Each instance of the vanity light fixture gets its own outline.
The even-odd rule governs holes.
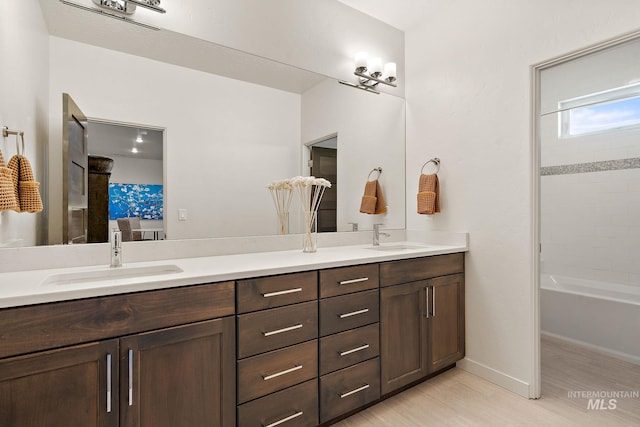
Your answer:
[[[116,13],[112,13],[106,10],[107,8],[96,8],[87,6],[68,0],[59,0],[62,4],[80,9],[89,12],[97,14],[131,24],[152,30],[156,31],[160,31],[160,28],[150,25],[139,22],[132,19],[126,16],[122,16],[124,12]],[[97,5],[101,0],[94,0]],[[116,11],[116,9],[108,8],[110,9]],[[134,5],[131,6],[135,7]]]
[[[98,6],[126,14],[134,14],[137,5],[138,6],[145,8],[161,13],[166,13],[166,10],[160,7],[161,0],[92,0]]]
[[[359,77],[358,84],[342,81],[340,83],[376,94],[379,94],[376,88],[380,83],[394,87],[397,87],[396,83],[397,77],[397,68],[396,63],[392,62],[387,63],[383,66],[381,57],[375,57],[369,58],[367,53],[363,52],[358,52],[355,56],[355,69],[354,74]]]

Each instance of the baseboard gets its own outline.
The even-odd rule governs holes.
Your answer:
[[[542,331],[540,335],[547,337],[570,343],[600,354],[618,359],[635,364],[640,365],[640,357],[630,354],[613,350],[593,344],[571,338],[549,332]]]
[[[468,372],[478,376],[504,388],[512,392],[527,398],[532,398],[530,384],[487,366],[467,358],[466,358],[456,363],[458,367]]]

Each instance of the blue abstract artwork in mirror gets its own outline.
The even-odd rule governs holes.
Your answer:
[[[151,184],[133,184],[109,183],[109,220],[115,220],[119,218],[138,217],[142,220],[163,220],[163,185]]]

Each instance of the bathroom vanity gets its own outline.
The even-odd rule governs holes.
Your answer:
[[[9,427],[39,425],[77,427],[154,426],[289,426],[329,424],[454,365],[464,354],[464,248],[441,248],[380,251],[359,248],[363,256],[346,255],[348,248],[331,255],[311,254],[300,264],[293,253],[246,254],[184,261],[175,278],[162,278],[162,289],[148,289],[147,282],[161,279],[152,277],[125,288],[126,292],[68,299],[44,293],[39,303],[0,308],[0,425]],[[215,262],[241,263],[260,256],[267,258],[272,270],[216,271]]]

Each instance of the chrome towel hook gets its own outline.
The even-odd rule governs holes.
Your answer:
[[[7,137],[10,135],[15,135],[16,137],[16,151],[18,155],[23,155],[24,153],[24,144],[25,146],[24,137],[24,132],[19,130],[12,130],[5,126],[2,129],[2,133],[3,137]],[[20,148],[20,142],[21,141],[17,138],[20,137],[22,143]],[[19,150],[22,148],[22,151]]]
[[[428,164],[433,163],[436,167],[436,171],[433,173],[438,173],[440,169],[440,159],[438,158],[432,158],[423,164],[421,170],[421,174],[424,174],[424,169]]]
[[[379,167],[371,170],[368,176],[367,181],[371,181],[371,175],[376,172],[378,173],[378,174],[375,179],[378,179],[380,176],[382,172],[382,168],[380,167]]]

